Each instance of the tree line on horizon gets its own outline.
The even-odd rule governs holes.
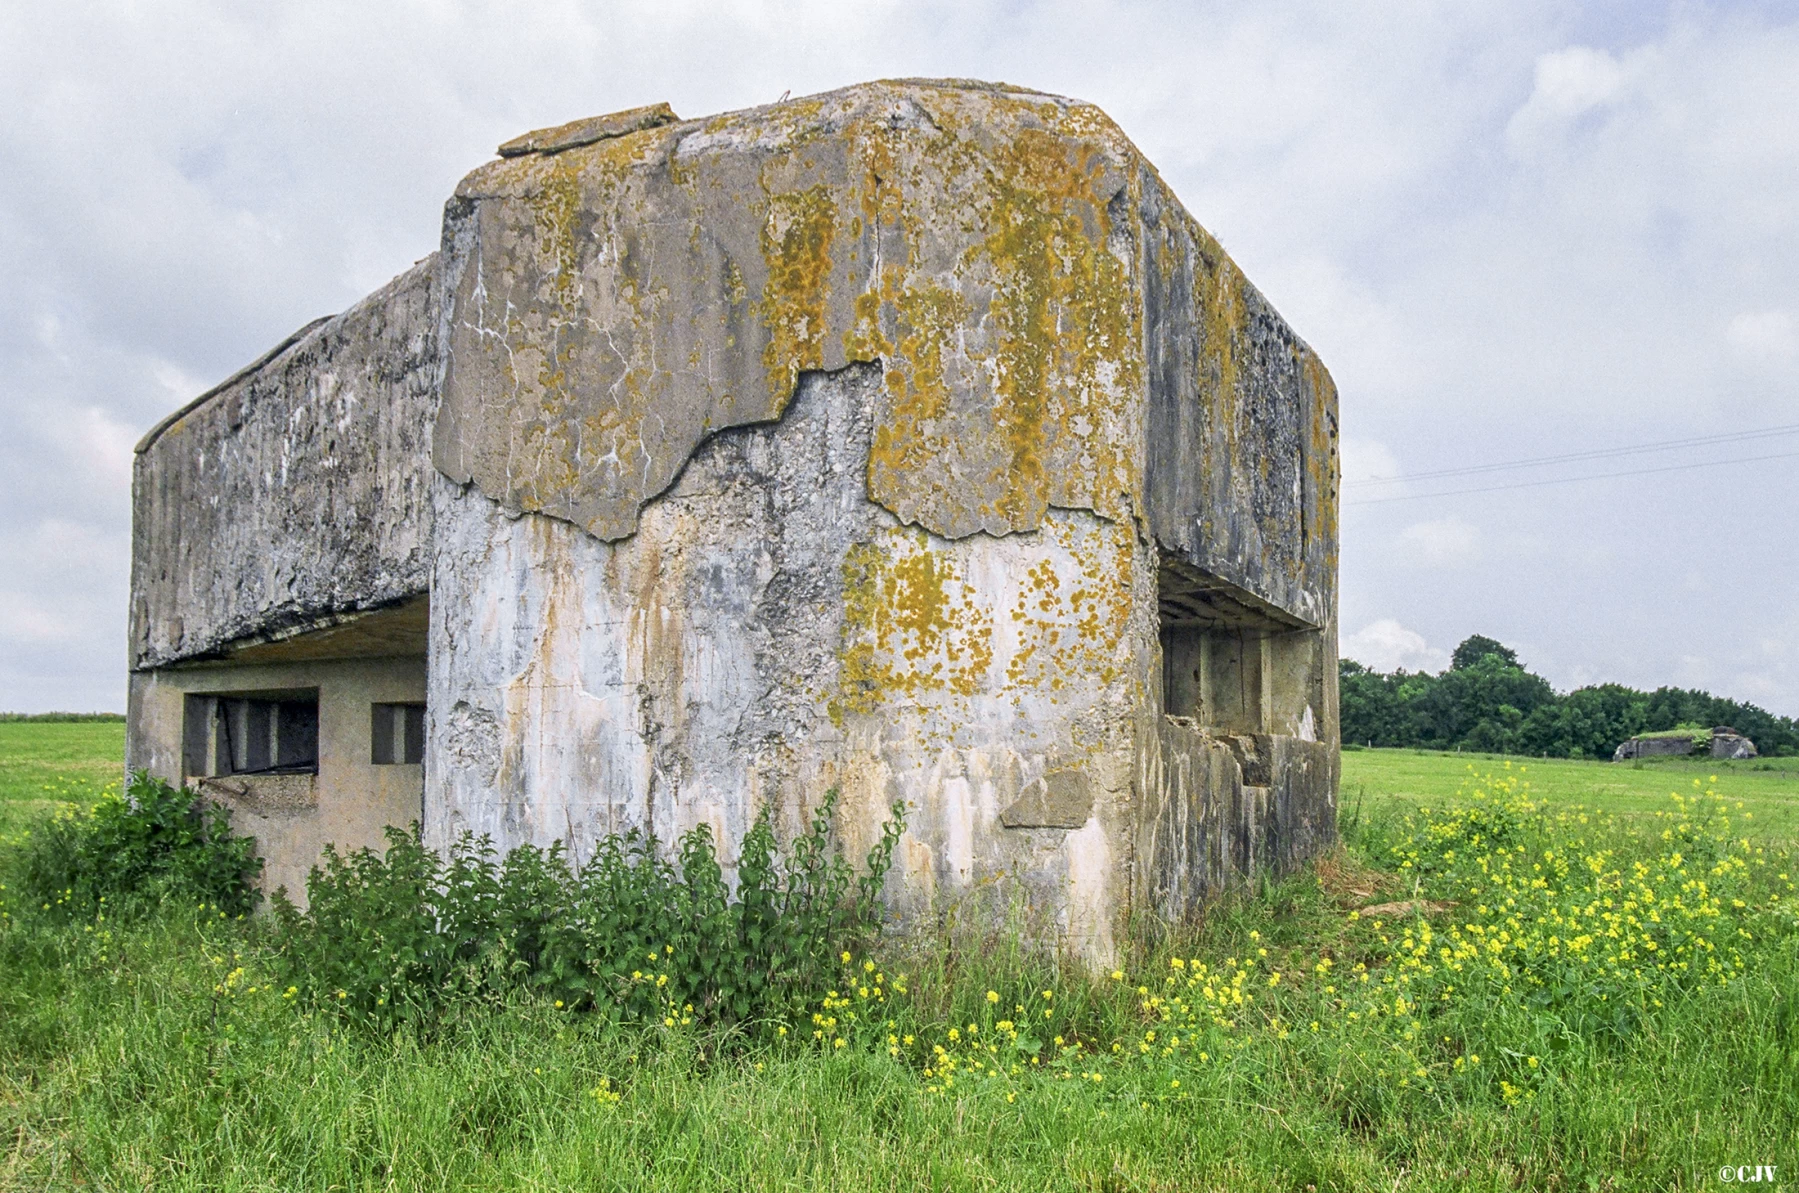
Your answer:
[[[1348,746],[1407,747],[1573,758],[1610,758],[1620,743],[1636,735],[1686,727],[1731,727],[1751,739],[1762,756],[1799,756],[1799,723],[1756,706],[1697,690],[1665,686],[1649,692],[1610,682],[1561,693],[1521,664],[1514,650],[1491,638],[1475,634],[1457,646],[1448,669],[1440,673],[1396,671],[1383,674],[1346,657],[1339,663],[1341,741]]]

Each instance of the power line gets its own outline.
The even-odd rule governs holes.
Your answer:
[[[1660,467],[1574,477],[1555,478],[1474,488],[1374,498],[1344,502],[1345,507],[1408,501],[1445,496],[1485,493],[1603,479],[1664,473],[1725,465],[1794,458],[1799,458],[1799,451],[1753,457],[1707,461]]]
[[[1799,433],[1799,424],[1787,425],[1648,443],[1639,445],[1592,450],[1512,461],[1452,468],[1388,477],[1372,477],[1346,482],[1346,488],[1378,484],[1390,484],[1473,475],[1566,463],[1608,459],[1638,454],[1744,442]]]

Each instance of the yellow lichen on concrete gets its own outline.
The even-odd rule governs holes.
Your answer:
[[[920,531],[895,529],[873,542],[856,544],[847,552],[842,570],[844,613],[838,657],[840,671],[836,695],[828,706],[832,719],[840,725],[847,714],[871,713],[893,699],[913,702],[930,695],[972,696],[985,686],[993,662],[992,619],[948,552]]]
[[[821,368],[827,323],[825,302],[832,262],[831,251],[836,238],[837,206],[833,193],[822,185],[802,191],[770,195],[760,241],[768,275],[758,310],[770,333],[762,355],[772,400],[784,406],[802,370]]]
[[[1193,307],[1200,318],[1198,369],[1202,402],[1218,431],[1198,444],[1200,467],[1208,475],[1230,475],[1235,467],[1266,471],[1267,460],[1243,451],[1243,399],[1238,371],[1238,352],[1246,330],[1243,291],[1248,281],[1215,238],[1194,221],[1185,220],[1187,233],[1193,244]],[[1197,512],[1203,538],[1221,538],[1224,516],[1239,516],[1234,507],[1209,505]]]
[[[1098,523],[1087,526],[1057,520],[1047,523],[1043,532],[1069,563],[1058,569],[1056,560],[1046,555],[1028,570],[1009,611],[1015,645],[1006,663],[1005,682],[1009,691],[1109,690],[1128,673],[1128,637],[1135,594],[1136,552],[1135,530],[1127,523]]]
[[[1125,517],[1122,499],[1138,494],[1139,461],[1128,423],[1141,395],[1140,297],[1125,262],[1111,252],[1111,198],[1125,187],[1129,147],[1103,117],[1079,121],[1085,141],[1068,135],[1063,107],[1008,98],[1009,137],[982,137],[995,116],[986,93],[928,97],[945,144],[914,147],[910,158],[873,145],[863,212],[880,225],[896,224],[908,253],[905,264],[883,262],[879,300],[862,306],[852,342],[878,352],[889,369],[889,403],[870,457],[870,494],[902,516],[954,537],[978,529],[996,533],[1035,528],[1051,504]],[[925,252],[935,230],[903,213],[947,209],[964,239],[948,268]],[[985,295],[986,318],[970,306]],[[901,330],[896,336],[879,334],[888,323]]]
[[[507,350],[498,362],[510,396],[536,416],[512,422],[504,449],[506,472],[518,483],[517,503],[524,508],[555,510],[558,497],[592,484],[596,460],[629,475],[645,467],[645,448],[640,429],[648,370],[642,360],[626,361],[614,385],[596,393],[579,384],[595,346],[589,342],[582,310],[586,304],[589,228],[629,199],[627,184],[633,167],[641,165],[655,137],[631,134],[551,156],[535,156],[504,163],[506,184],[517,190],[529,229],[524,246],[534,268],[527,273],[529,302],[508,303],[503,315],[502,338]],[[638,310],[636,289],[628,282],[618,288],[617,298]],[[471,177],[495,184],[494,166]]]
[[[1201,350],[1202,372],[1214,398],[1214,406],[1223,425],[1234,428],[1238,420],[1239,394],[1237,347],[1244,330],[1241,291],[1244,280],[1235,264],[1211,236],[1195,226],[1198,255],[1195,282],[1194,308],[1204,315]]]
[[[1026,706],[1043,699],[1076,703],[1117,691],[1132,673],[1130,638],[1140,549],[1133,526],[1070,513],[1047,519],[1035,542],[1018,542],[1002,555],[933,537],[915,529],[892,529],[848,549],[841,571],[843,609],[836,687],[826,694],[827,712],[840,727],[853,715],[906,713],[948,701],[965,711],[934,716],[951,727],[966,718],[978,699],[1004,700],[1026,722],[1035,716]]]
[[[965,324],[970,310],[964,297],[950,288],[923,282],[904,287],[893,286],[889,303],[897,336],[892,342],[869,335],[864,342],[882,345],[877,355],[885,362],[884,378],[890,406],[874,430],[869,467],[871,490],[880,491],[883,481],[893,485],[895,472],[910,476],[927,475],[933,464],[942,465],[921,442],[919,429],[943,426],[951,412],[951,389],[945,375],[945,349],[954,350],[956,330]],[[889,278],[902,274],[899,269],[888,269]]]
[[[542,184],[529,205],[535,218],[537,254],[554,299],[566,309],[572,310],[578,286],[577,273],[579,268],[576,226],[582,207],[582,185],[576,159],[556,158],[547,163]]]
[[[1035,524],[1046,504],[1086,505],[1117,517],[1116,495],[1135,492],[1118,435],[1121,410],[1138,392],[1141,363],[1131,313],[1138,309],[1130,276],[1106,246],[1111,232],[1107,198],[1094,192],[1093,149],[1028,128],[999,154],[1002,168],[984,247],[1000,283],[991,311],[1000,332],[997,355],[997,421],[1010,454],[996,511],[1012,523]],[[1077,465],[1045,471],[1052,452]]]

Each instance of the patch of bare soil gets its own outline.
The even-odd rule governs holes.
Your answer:
[[[1398,918],[1418,913],[1429,915],[1442,913],[1451,909],[1454,904],[1423,899],[1413,899],[1401,901],[1384,903],[1358,909],[1362,918]]]
[[[1320,887],[1328,898],[1341,907],[1351,909],[1359,907],[1378,895],[1398,890],[1402,885],[1397,876],[1362,864],[1340,845],[1316,861],[1315,870]]]

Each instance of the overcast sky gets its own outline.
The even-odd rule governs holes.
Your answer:
[[[1784,4],[1535,3],[941,3],[452,3],[6,2],[0,9],[0,702],[0,709],[123,708],[131,446],[150,424],[318,315],[338,311],[436,247],[442,202],[499,141],[531,128],[666,99],[687,118],[888,76],[974,76],[1094,100],[1111,114],[1333,371],[1341,392],[1346,474],[1341,605],[1344,654],[1376,666],[1438,669],[1468,633],[1497,636],[1561,688],[1601,681],[1698,686],[1799,715],[1799,433],[1392,485],[1367,480],[1799,424],[1799,12]],[[1419,496],[1602,472],[1639,475],[1475,493]]]

